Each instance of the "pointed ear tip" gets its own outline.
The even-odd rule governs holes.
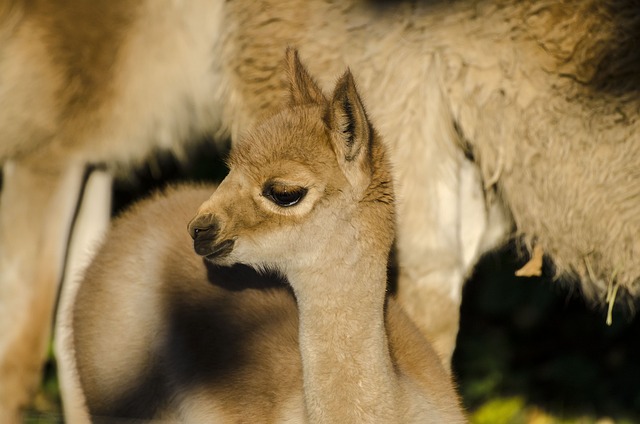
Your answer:
[[[356,84],[355,79],[349,68],[348,68],[338,80],[336,84],[336,93],[347,92],[352,91],[357,93],[357,88]]]
[[[285,56],[288,63],[298,63],[300,62],[299,55],[297,48],[296,48],[292,46],[287,46],[285,53]]]
[[[347,67],[342,74],[339,79],[341,80],[345,80],[353,77],[350,67]]]

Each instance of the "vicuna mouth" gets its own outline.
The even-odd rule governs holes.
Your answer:
[[[214,261],[215,259],[219,259],[224,257],[230,254],[233,248],[235,241],[231,239],[228,239],[216,245],[211,246],[211,250],[203,255],[207,260]]]

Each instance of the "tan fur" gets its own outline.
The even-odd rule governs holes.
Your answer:
[[[11,384],[0,396],[0,407],[22,403],[34,382],[44,350],[25,348],[36,333],[36,346],[45,346],[47,322],[64,254],[38,255],[39,240],[46,239],[58,249],[65,245],[71,213],[74,196],[53,195],[51,187],[63,187],[67,171],[95,161],[118,165],[139,161],[155,148],[171,148],[179,153],[187,137],[205,132],[234,137],[278,103],[286,91],[277,71],[284,46],[298,45],[312,72],[327,79],[349,65],[367,96],[367,107],[391,151],[398,196],[399,300],[421,329],[429,335],[446,365],[455,345],[462,283],[480,255],[510,234],[522,235],[526,245],[539,244],[554,262],[560,275],[578,275],[585,295],[598,301],[614,285],[636,296],[640,277],[638,191],[638,52],[636,46],[640,16],[633,0],[537,0],[399,1],[354,0],[339,2],[312,1],[120,0],[93,2],[40,0],[11,0],[0,3],[0,162],[12,161],[30,187],[5,176],[2,190],[21,194],[22,201],[9,203],[3,193],[0,215],[0,291],[13,295],[0,297],[0,334],[19,334],[0,342],[0,380],[5,381],[7,351],[29,351],[22,361],[25,386]],[[24,316],[30,301],[42,306],[35,321]],[[43,277],[34,277],[33,268],[41,269]]]
[[[85,381],[85,396],[98,415],[113,414],[113,407],[123,414],[122,404],[137,408],[138,417],[151,419],[156,408],[167,418],[184,418],[189,422],[203,422],[194,418],[204,411],[211,422],[242,420],[249,422],[282,422],[286,416],[293,422],[300,422],[303,415],[302,398],[298,392],[302,379],[297,347],[297,314],[294,297],[285,287],[274,286],[273,277],[266,277],[244,268],[207,274],[207,267],[193,251],[191,239],[185,229],[195,210],[210,196],[214,187],[177,187],[144,201],[115,221],[95,263],[90,266],[85,281],[92,281],[91,286],[83,285],[76,303],[74,330],[78,364]],[[434,402],[441,405],[452,400],[453,391],[431,388],[434,383],[448,380],[437,358],[422,336],[395,303],[388,306],[399,311],[387,314],[387,318],[402,323],[388,327],[406,330],[390,332],[390,343],[399,346],[394,352],[412,374],[429,373],[428,390],[438,394]],[[170,363],[187,370],[187,375],[167,374],[152,367],[151,363],[162,363],[158,356],[170,354],[163,347],[169,332],[174,340],[182,335],[196,348],[203,349],[204,355],[182,355]],[[168,396],[165,385],[181,392],[182,416],[176,417],[175,405],[164,405]],[[241,380],[244,386],[222,381],[208,386],[202,383],[228,375]],[[187,359],[197,361],[191,368],[183,364]],[[211,325],[215,320],[223,321],[224,327]],[[173,328],[167,328],[167,320],[175,319]],[[186,379],[194,377],[201,387]],[[128,256],[132,260],[123,262],[122,256]],[[212,361],[219,358],[223,361],[217,365]],[[163,231],[157,231],[156,225],[162,225]],[[121,277],[127,268],[127,280]],[[237,346],[237,341],[244,341],[242,347]]]
[[[37,382],[45,352],[58,282],[62,273],[66,242],[82,184],[83,168],[89,163],[106,161],[111,164],[139,162],[153,149],[179,146],[193,130],[216,130],[223,113],[209,99],[223,97],[216,94],[217,78],[207,55],[210,47],[215,50],[216,37],[208,35],[219,33],[217,8],[199,10],[197,2],[178,3],[169,0],[163,4],[126,1],[66,2],[36,0],[4,2],[0,7],[0,156],[4,173],[0,215],[0,350],[0,413],[1,422],[21,421],[16,415],[17,407],[25,404]],[[154,106],[150,108],[147,101],[152,98]]]
[[[191,422],[464,422],[450,378],[432,348],[392,298],[386,300],[387,262],[394,237],[394,209],[392,181],[383,145],[367,118],[349,72],[339,80],[332,99],[327,101],[290,50],[288,60],[292,84],[291,107],[262,122],[231,151],[229,174],[206,202],[207,189],[181,188],[145,202],[117,221],[80,288],[74,312],[74,346],[80,378],[91,414],[99,416],[185,420]],[[279,206],[269,190],[273,186],[309,190],[292,206]],[[270,281],[240,264],[284,275],[291,286],[258,287]],[[188,225],[197,253],[207,258],[203,260],[194,253],[185,228],[186,220],[198,207],[198,212]]]

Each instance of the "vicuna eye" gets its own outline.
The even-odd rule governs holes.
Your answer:
[[[295,186],[288,186],[280,184],[268,183],[264,188],[262,194],[263,196],[268,198],[277,205],[283,207],[289,207],[294,205],[304,198],[307,192],[306,188]]]

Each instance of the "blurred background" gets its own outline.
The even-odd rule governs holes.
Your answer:
[[[528,260],[518,256],[516,247],[512,244],[483,258],[465,289],[462,307],[461,326],[453,362],[454,371],[463,401],[473,423],[530,423],[535,424],[558,423],[640,423],[640,319],[634,318],[634,305],[621,298],[613,311],[613,325],[606,326],[606,307],[590,305],[576,292],[571,292],[567,284],[550,279],[550,264],[545,264],[543,278],[516,278],[513,273]],[[210,141],[206,140],[181,163],[167,155],[160,154],[132,175],[118,179],[114,188],[113,214],[117,214],[137,199],[167,185],[182,181],[220,181],[226,173],[222,156]],[[63,423],[56,373],[55,357],[52,351],[44,372],[44,381],[26,419],[27,423]]]

